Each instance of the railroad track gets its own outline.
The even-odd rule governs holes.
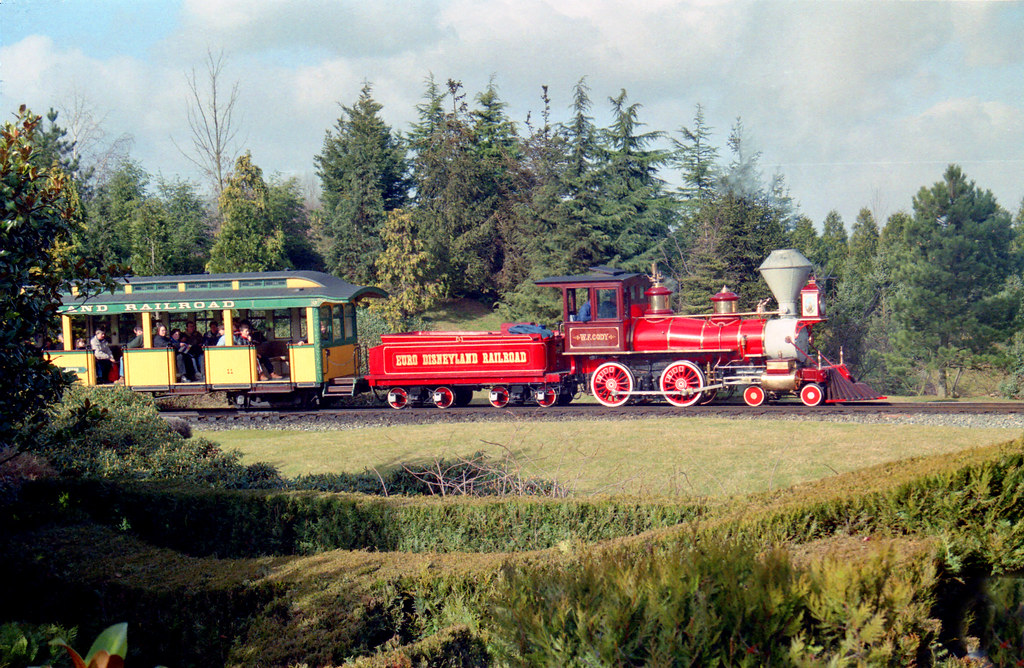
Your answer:
[[[251,409],[246,411],[227,408],[192,410],[168,409],[161,412],[166,417],[178,417],[199,428],[348,428],[464,422],[516,422],[532,420],[562,421],[585,420],[611,420],[659,418],[804,419],[848,421],[877,418],[894,421],[922,416],[1024,416],[1024,403],[895,403],[873,402],[840,406],[807,407],[799,403],[781,403],[752,408],[743,404],[726,404],[680,408],[659,404],[612,408],[591,404],[575,404],[563,407],[509,406],[499,410],[484,404],[443,410],[430,406],[394,410],[386,406],[299,410]]]

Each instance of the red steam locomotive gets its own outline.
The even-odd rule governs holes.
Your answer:
[[[589,274],[542,279],[536,283],[563,291],[563,322],[554,332],[535,325],[503,325],[501,332],[414,332],[382,336],[382,344],[369,350],[369,386],[387,390],[387,402],[394,408],[431,401],[440,408],[469,404],[475,390],[489,389],[489,402],[496,407],[532,401],[543,407],[567,404],[585,388],[604,406],[619,407],[633,400],[661,399],[680,407],[711,403],[723,391],[738,389],[747,405],[756,406],[783,395],[797,395],[806,406],[883,399],[865,384],[855,382],[844,363],[834,364],[810,352],[812,326],[826,319],[821,292],[811,274],[811,263],[798,250],[774,250],[759,269],[779,305],[774,311],[737,312],[738,295],[725,289],[711,297],[713,312],[700,315],[675,315],[670,306],[670,293],[659,278],[602,267],[593,268]]]

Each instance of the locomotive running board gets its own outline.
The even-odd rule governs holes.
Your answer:
[[[727,386],[723,383],[704,386],[696,390],[681,390],[672,392],[656,390],[652,391],[634,391],[627,393],[619,392],[615,392],[616,395],[637,396],[659,396],[678,395],[691,396],[695,394],[711,390],[718,390]]]

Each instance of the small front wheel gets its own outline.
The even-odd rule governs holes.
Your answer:
[[[553,388],[545,387],[535,391],[535,397],[539,406],[547,408],[555,404],[559,395]]]
[[[496,408],[503,408],[508,405],[510,399],[510,395],[506,387],[500,386],[496,386],[490,390],[488,399],[491,405]]]
[[[804,405],[811,407],[820,406],[824,400],[824,392],[822,387],[816,383],[808,383],[803,385],[800,391],[800,398]]]
[[[747,387],[743,392],[743,399],[748,406],[755,407],[763,405],[766,399],[766,391],[759,386],[753,385]]]

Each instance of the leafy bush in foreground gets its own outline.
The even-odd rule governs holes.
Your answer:
[[[203,438],[184,438],[161,418],[151,398],[120,387],[90,388],[76,386],[67,391],[62,401],[54,407],[36,451],[47,458],[59,473],[66,476],[129,479],[172,479],[230,488],[280,487],[284,482],[275,468],[266,464],[242,465],[239,452],[223,452],[217,444]]]

